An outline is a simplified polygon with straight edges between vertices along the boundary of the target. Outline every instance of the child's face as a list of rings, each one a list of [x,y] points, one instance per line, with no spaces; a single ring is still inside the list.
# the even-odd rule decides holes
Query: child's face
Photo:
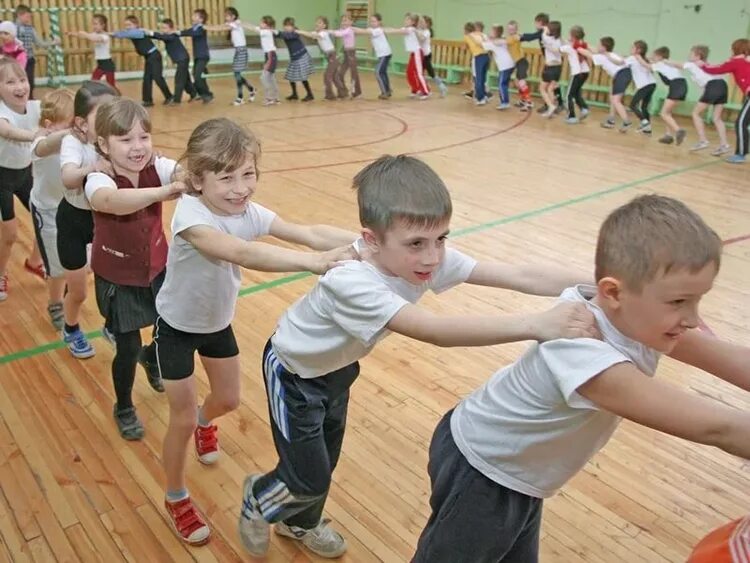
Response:
[[[32,14],[31,12],[27,12],[18,16],[18,20],[25,25],[31,25],[32,21]]]
[[[161,22],[160,27],[162,33],[167,34],[174,32],[174,28],[168,24],[162,23]]]
[[[13,42],[15,39],[15,37],[9,33],[5,32],[0,32],[0,44],[5,45],[5,44]]]
[[[151,134],[145,131],[141,122],[136,122],[130,130],[123,135],[111,135],[106,138],[98,137],[98,143],[103,152],[107,155],[112,163],[121,172],[140,173],[150,162],[153,155]]]
[[[435,271],[444,258],[445,254],[445,242],[449,229],[449,223],[447,219],[443,224],[433,227],[418,227],[410,226],[401,221],[397,221],[383,234],[377,234],[368,228],[363,231],[363,235],[372,253],[372,260],[383,270],[387,273],[401,278],[414,285],[420,285],[430,280]]]
[[[688,58],[690,62],[697,62],[701,60],[700,56],[693,50],[690,50]]]
[[[0,78],[0,98],[3,102],[14,110],[23,111],[29,98],[30,88],[27,77],[23,74],[14,72],[11,70],[6,70]]]
[[[352,22],[351,18],[348,16],[342,16],[341,21],[341,26],[343,27],[347,27],[351,26]]]
[[[256,190],[257,178],[255,159],[252,153],[248,153],[247,158],[243,165],[233,171],[209,172],[204,173],[200,181],[195,183],[195,187],[201,194],[201,199],[211,210],[221,215],[238,215],[244,213],[247,205]]]
[[[321,31],[325,29],[326,28],[325,23],[321,20],[316,18],[315,27],[317,31]]]
[[[663,57],[655,52],[651,54],[651,60],[655,62],[658,62],[663,60]]]
[[[699,322],[698,307],[701,299],[711,288],[717,273],[716,265],[709,263],[700,271],[693,273],[686,269],[678,270],[663,274],[645,285],[641,292],[634,292],[621,285],[617,300],[605,299],[605,308],[609,309],[608,315],[623,334],[649,347],[665,354],[670,353],[686,330],[698,327]]]
[[[133,22],[129,20],[125,20],[124,24],[124,28],[127,29],[134,29],[136,28],[136,24]]]
[[[93,19],[92,22],[92,31],[96,33],[100,33],[104,31],[103,26],[100,20],[98,19]]]
[[[291,32],[295,30],[295,29],[294,25],[288,24],[287,24],[283,26],[283,27],[286,32]]]
[[[539,30],[543,29],[546,25],[542,20],[535,20],[534,23],[536,29]]]
[[[369,19],[369,26],[375,28],[380,27],[381,23],[376,17],[372,16]]]
[[[200,14],[196,12],[194,12],[191,17],[191,20],[193,24],[197,24],[204,23]]]
[[[235,20],[234,16],[230,13],[225,13],[224,15],[226,24],[227,23],[230,23],[234,21],[236,21]]]
[[[630,51],[631,53],[631,55],[635,55],[639,54],[639,51],[636,45],[634,44],[633,44]]]
[[[261,21],[259,25],[260,28],[263,29],[269,29],[269,27],[267,23],[263,21]]]
[[[517,34],[518,30],[516,25],[514,24],[508,24],[507,27],[508,33],[509,35],[513,35]]]

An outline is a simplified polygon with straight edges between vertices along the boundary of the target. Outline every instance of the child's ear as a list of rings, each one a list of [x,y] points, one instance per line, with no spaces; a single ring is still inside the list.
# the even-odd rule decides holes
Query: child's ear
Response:
[[[108,156],[108,148],[105,137],[98,136],[96,141],[97,145],[101,151],[103,153]]]
[[[379,250],[379,240],[377,235],[372,229],[366,228],[362,228],[362,236],[369,250],[374,253]]]
[[[42,125],[44,129],[49,129],[53,124],[51,120],[49,119],[44,119]]]
[[[598,294],[602,301],[612,310],[619,309],[622,297],[623,285],[621,281],[613,277],[610,276],[601,278],[597,283]]]

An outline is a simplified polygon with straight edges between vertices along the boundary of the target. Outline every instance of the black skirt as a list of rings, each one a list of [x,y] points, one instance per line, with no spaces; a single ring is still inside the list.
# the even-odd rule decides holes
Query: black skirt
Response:
[[[98,275],[95,275],[95,291],[97,303],[100,313],[105,319],[105,326],[111,331],[117,333],[129,332],[150,326],[155,323],[157,316],[155,305],[156,297],[165,277],[166,269],[153,279],[149,287],[126,286],[112,283]]]

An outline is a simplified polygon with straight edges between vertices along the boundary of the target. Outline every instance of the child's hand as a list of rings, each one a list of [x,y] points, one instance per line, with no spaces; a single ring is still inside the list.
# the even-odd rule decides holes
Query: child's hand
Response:
[[[162,187],[165,196],[162,200],[166,201],[178,199],[182,194],[188,192],[188,185],[181,181],[176,181]]]
[[[357,252],[352,245],[347,245],[342,247],[337,248],[324,252],[318,254],[310,271],[321,276],[330,269],[340,265],[343,261],[359,259]]]
[[[593,314],[583,303],[562,303],[539,315],[540,322],[536,332],[537,338],[540,342],[558,339],[585,338],[601,339],[601,335]]]
[[[47,128],[39,127],[34,133],[34,139],[41,138],[39,137],[44,137],[50,134],[50,130]]]

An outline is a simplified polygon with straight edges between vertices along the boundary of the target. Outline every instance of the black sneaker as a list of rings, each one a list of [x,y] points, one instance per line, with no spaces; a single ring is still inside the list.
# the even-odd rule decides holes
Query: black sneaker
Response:
[[[191,95],[188,101],[188,103],[191,103],[202,98],[197,94],[192,94],[194,95]]]
[[[168,106],[174,105],[174,99],[173,97],[169,97],[168,99],[167,97],[163,103],[163,105]]]
[[[204,104],[208,104],[212,102],[214,98],[215,97],[211,94],[202,98],[202,100]]]
[[[151,101],[144,101],[141,103],[142,107],[146,107],[146,108],[155,106],[153,105],[155,104]]]
[[[554,113],[556,115],[565,111],[565,107],[564,106],[560,104],[555,108]]]
[[[298,95],[294,94],[292,94],[284,98],[288,101],[292,101],[299,100],[299,99]]]
[[[315,100],[313,95],[306,95],[301,101],[303,102],[307,102]]]
[[[131,441],[141,440],[144,436],[145,432],[143,425],[137,416],[135,407],[118,410],[117,404],[114,404],[113,415],[119,431],[122,438]]]
[[[157,363],[148,361],[146,357],[146,352],[149,346],[142,346],[138,356],[138,362],[144,369],[147,375],[147,378],[150,385],[154,390],[160,393],[164,392],[164,387]]]

